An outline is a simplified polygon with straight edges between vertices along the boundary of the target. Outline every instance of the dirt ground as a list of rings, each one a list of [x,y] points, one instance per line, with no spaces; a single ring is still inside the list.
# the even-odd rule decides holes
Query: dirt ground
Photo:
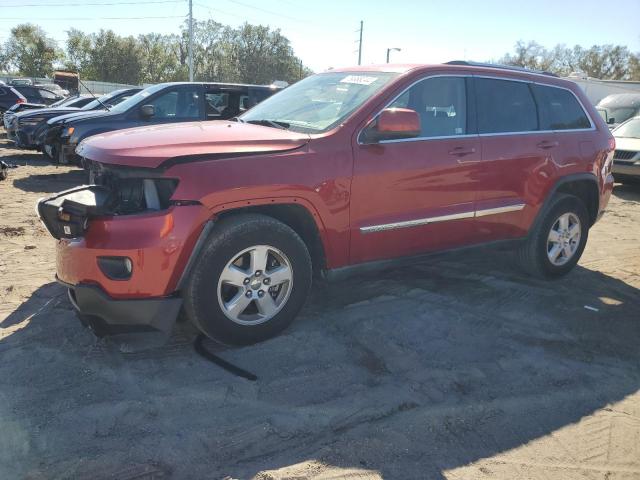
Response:
[[[553,282],[534,281],[513,269],[505,253],[487,252],[443,256],[421,265],[329,285],[318,284],[297,322],[280,337],[256,346],[221,351],[220,355],[259,376],[255,383],[234,376],[196,355],[191,344],[192,331],[182,323],[166,346],[141,353],[122,354],[108,341],[98,340],[78,323],[61,287],[54,282],[54,242],[35,218],[34,203],[39,197],[82,182],[79,170],[49,166],[37,155],[12,149],[0,139],[0,157],[20,165],[0,187],[0,479],[309,479],[598,479],[619,480],[640,479],[640,189],[617,185],[607,216],[592,229],[583,260],[567,278]]]

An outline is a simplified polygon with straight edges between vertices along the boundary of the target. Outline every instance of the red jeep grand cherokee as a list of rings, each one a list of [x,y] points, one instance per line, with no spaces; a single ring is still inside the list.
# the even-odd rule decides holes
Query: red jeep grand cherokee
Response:
[[[612,134],[577,85],[548,74],[460,62],[441,65],[362,67],[334,70],[307,78],[268,99],[234,121],[185,123],[124,130],[91,137],[80,144],[77,153],[86,159],[95,185],[79,187],[40,201],[39,214],[57,241],[57,278],[69,288],[70,300],[89,324],[113,330],[149,328],[169,332],[181,308],[203,333],[229,343],[249,344],[273,336],[291,323],[307,297],[314,271],[332,277],[373,265],[388,265],[389,260],[467,246],[508,241],[513,243],[526,270],[547,279],[564,275],[575,266],[584,249],[589,230],[604,211],[613,187],[611,168],[614,145]]]

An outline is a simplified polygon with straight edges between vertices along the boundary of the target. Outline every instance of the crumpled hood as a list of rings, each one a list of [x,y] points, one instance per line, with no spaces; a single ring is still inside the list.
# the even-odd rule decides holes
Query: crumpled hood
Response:
[[[76,150],[77,154],[91,160],[109,164],[154,168],[158,167],[167,160],[178,157],[196,156],[206,159],[207,155],[218,156],[225,154],[236,156],[243,153],[272,152],[291,150],[305,145],[311,139],[308,135],[282,129],[229,121],[210,121],[202,122],[178,123],[135,128],[111,132],[90,137],[80,143]]]

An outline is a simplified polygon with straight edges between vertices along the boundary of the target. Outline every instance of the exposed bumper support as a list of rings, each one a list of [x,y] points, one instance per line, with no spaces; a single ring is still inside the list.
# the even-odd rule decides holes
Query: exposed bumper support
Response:
[[[60,282],[69,288],[69,298],[76,310],[84,317],[83,321],[87,323],[96,331],[105,334],[132,333],[138,331],[154,331],[162,333],[168,337],[172,330],[182,305],[182,299],[178,297],[167,297],[143,299],[128,299],[122,300],[110,298],[99,286],[80,284],[75,286]]]

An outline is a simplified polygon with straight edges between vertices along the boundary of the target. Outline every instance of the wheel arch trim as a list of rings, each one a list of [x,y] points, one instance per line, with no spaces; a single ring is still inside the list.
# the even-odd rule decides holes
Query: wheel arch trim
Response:
[[[545,197],[545,199],[529,229],[529,233],[535,230],[535,229],[542,220],[549,209],[550,208],[553,197],[557,194],[561,187],[571,183],[588,181],[589,182],[593,182],[593,186],[596,190],[596,200],[598,204],[596,208],[596,219],[598,214],[600,202],[600,191],[597,177],[590,173],[575,173],[559,178],[549,190]],[[591,225],[595,224],[595,219],[591,219]],[[589,205],[584,206],[589,210]]]
[[[204,224],[201,232],[190,254],[189,258],[181,275],[176,285],[176,291],[183,290],[198,258],[208,238],[215,226],[220,215],[236,211],[241,214],[243,210],[253,207],[297,205],[305,209],[314,222],[316,227],[325,258],[325,264],[327,260],[326,256],[330,249],[330,243],[321,217],[311,202],[301,197],[268,197],[262,198],[250,199],[222,204],[210,208],[211,216]]]

